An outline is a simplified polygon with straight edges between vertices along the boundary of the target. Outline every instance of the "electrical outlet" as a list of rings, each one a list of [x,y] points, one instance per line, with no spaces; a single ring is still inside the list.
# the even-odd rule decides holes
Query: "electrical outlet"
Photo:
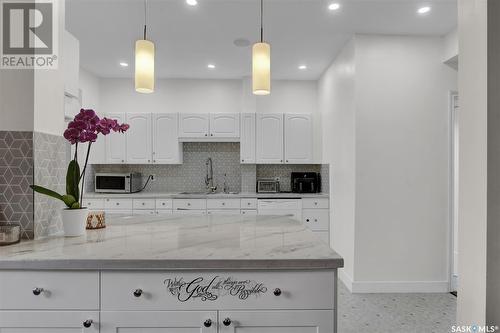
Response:
[[[274,177],[275,182],[276,181],[280,181],[280,177]]]

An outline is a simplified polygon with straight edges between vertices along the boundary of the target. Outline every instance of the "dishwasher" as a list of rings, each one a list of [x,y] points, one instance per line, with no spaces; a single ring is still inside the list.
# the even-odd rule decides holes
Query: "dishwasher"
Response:
[[[258,215],[276,215],[289,216],[301,222],[302,218],[302,199],[258,199]]]

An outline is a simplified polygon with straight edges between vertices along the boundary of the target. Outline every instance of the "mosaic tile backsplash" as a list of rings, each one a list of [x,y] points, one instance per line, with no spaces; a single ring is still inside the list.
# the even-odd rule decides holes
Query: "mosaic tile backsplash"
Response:
[[[281,177],[281,190],[290,192],[290,173],[297,171],[321,172],[324,168],[320,164],[310,165],[254,165],[240,164],[240,150],[239,143],[183,143],[184,161],[182,165],[94,165],[88,169],[86,185],[86,192],[94,192],[94,178],[95,172],[142,172],[145,181],[149,175],[155,174],[155,181],[150,183],[144,192],[201,192],[205,190],[204,180],[206,173],[206,167],[205,162],[209,156],[213,159],[214,180],[218,187],[218,191],[222,191],[224,178],[231,192],[256,192],[256,180],[260,178]],[[328,177],[325,182],[328,183]]]
[[[65,181],[67,162],[66,152],[67,144],[65,140],[62,136],[34,132],[34,183],[41,186],[45,186],[59,193],[65,193]],[[40,238],[55,234],[62,233],[62,228],[61,211],[64,206],[61,202],[40,194],[36,193],[34,201],[34,226],[35,238]]]
[[[27,239],[33,238],[34,232],[33,209],[33,192],[29,187],[33,182],[33,132],[0,131],[0,223],[5,224],[21,225],[22,238]]]

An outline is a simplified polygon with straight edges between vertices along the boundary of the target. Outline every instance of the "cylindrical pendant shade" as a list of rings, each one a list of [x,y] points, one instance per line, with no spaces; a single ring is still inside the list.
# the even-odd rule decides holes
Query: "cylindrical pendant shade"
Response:
[[[142,93],[150,93],[154,92],[155,76],[154,72],[155,52],[155,46],[153,42],[146,40],[137,40],[135,47],[135,88],[137,92]]]
[[[271,82],[271,64],[270,45],[266,43],[256,43],[253,45],[252,66],[253,88],[253,93],[256,95],[266,95],[270,94]]]

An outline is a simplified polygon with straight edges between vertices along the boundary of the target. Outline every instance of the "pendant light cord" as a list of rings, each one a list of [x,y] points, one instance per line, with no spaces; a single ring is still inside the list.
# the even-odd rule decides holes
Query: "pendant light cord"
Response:
[[[145,0],[144,3],[144,40],[148,39],[147,38],[147,0]]]
[[[260,21],[261,25],[260,34],[261,39],[261,43],[263,43],[263,13],[264,15],[263,6],[263,0],[261,0],[261,18],[260,16],[261,22]]]

